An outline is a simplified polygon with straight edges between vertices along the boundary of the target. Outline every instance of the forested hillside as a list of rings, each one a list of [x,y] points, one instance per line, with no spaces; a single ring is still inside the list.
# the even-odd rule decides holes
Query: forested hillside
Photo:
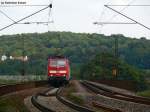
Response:
[[[75,74],[79,74],[80,66],[85,63],[92,59],[98,54],[104,53],[105,52],[109,52],[110,54],[114,54],[114,41],[115,43],[114,35],[110,36],[106,36],[101,34],[86,34],[66,32],[49,32],[40,34],[36,33],[30,34],[13,35],[9,35],[1,36],[0,39],[0,56],[4,55],[8,56],[19,57],[24,53],[26,57],[27,55],[29,59],[25,64],[25,68],[26,74],[41,74],[45,75],[46,71],[47,59],[49,55],[63,55],[69,58],[71,63],[72,68],[72,72]],[[125,37],[122,35],[117,35],[119,44],[119,57],[123,60],[129,64],[141,69],[150,69],[150,40],[148,40],[144,38],[139,39],[135,39],[127,37]],[[0,63],[0,73],[1,75],[10,74],[16,74],[20,75],[22,67],[22,62],[17,60],[7,60],[3,62],[1,60]],[[24,48],[24,52],[23,51]]]
[[[97,55],[91,60],[85,64],[81,67],[80,74],[82,74],[82,79],[95,80],[99,81],[100,80],[122,80],[134,82],[135,85],[137,90],[144,90],[147,86],[146,87],[146,82],[144,77],[145,73],[144,71],[136,68],[128,64],[122,60],[120,59],[116,59],[112,54],[108,53],[102,53]],[[117,68],[117,73],[114,74],[114,69],[116,70]],[[117,67],[114,66],[117,64]]]

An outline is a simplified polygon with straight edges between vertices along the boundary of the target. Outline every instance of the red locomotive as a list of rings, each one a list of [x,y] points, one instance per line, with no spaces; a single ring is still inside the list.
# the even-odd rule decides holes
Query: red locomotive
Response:
[[[53,86],[58,87],[68,83],[70,79],[70,69],[69,60],[66,58],[58,56],[54,57],[49,57],[48,62],[48,68],[47,66],[48,70],[48,82]]]

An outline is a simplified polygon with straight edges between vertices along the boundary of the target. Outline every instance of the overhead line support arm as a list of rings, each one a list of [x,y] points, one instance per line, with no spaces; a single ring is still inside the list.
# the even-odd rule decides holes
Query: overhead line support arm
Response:
[[[120,12],[112,8],[107,5],[104,5],[105,7],[123,16],[136,23],[146,28],[146,29],[150,30],[150,28],[139,22],[131,18]]]
[[[36,12],[25,17],[15,22],[13,22],[13,23],[2,28],[0,30],[1,31],[14,25],[32,16],[48,8],[52,8],[52,4],[51,4],[46,7]]]

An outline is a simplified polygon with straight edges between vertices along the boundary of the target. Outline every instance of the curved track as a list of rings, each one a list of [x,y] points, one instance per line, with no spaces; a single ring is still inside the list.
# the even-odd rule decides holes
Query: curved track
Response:
[[[94,112],[94,110],[89,109],[85,107],[81,106],[71,102],[60,96],[60,94],[62,90],[62,88],[61,88],[57,91],[56,96],[56,97],[59,101],[73,109],[78,111],[81,112]]]
[[[94,112],[94,110],[89,109],[85,107],[83,107],[79,105],[73,103],[68,100],[67,100],[60,95],[61,91],[62,93],[63,88],[59,88],[56,93],[55,96],[57,99],[58,100],[62,103],[68,107],[69,107],[77,111],[82,112]],[[43,95],[47,92],[43,92],[41,95],[41,93],[35,94],[37,95],[32,96],[31,100],[34,106],[40,110],[40,111],[45,112],[55,112],[57,111],[48,108],[38,102],[38,96],[42,96],[40,95],[44,96],[48,96],[47,95]]]
[[[108,97],[121,100],[132,102],[141,104],[150,105],[150,99],[142,97],[129,95],[122,93],[116,92],[112,90],[106,88],[93,83],[88,81],[84,81],[80,83],[82,83],[82,84],[94,92],[105,96]]]
[[[31,101],[33,105],[41,111],[44,112],[56,112],[54,111],[53,110],[48,108],[44,106],[39,103],[37,98],[39,97],[37,96],[45,96],[43,95],[47,96],[43,93],[47,93],[45,92],[41,93],[38,93],[32,96]]]
[[[92,101],[94,102],[92,102],[93,106],[100,108],[107,111],[114,112],[123,112],[119,109],[118,109],[108,106],[104,105],[100,103],[96,102]],[[92,85],[88,84],[87,81],[81,81],[81,84],[88,88],[90,90],[94,92],[94,93],[98,93],[98,95],[101,91],[101,93],[106,92],[107,95],[108,91],[107,89],[106,91],[102,89],[103,90],[100,90]],[[110,94],[113,94],[111,91]]]

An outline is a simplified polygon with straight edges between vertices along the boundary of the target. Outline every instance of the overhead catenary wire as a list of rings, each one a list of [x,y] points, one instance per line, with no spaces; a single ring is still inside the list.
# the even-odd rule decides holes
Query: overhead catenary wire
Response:
[[[119,11],[119,12],[123,12],[126,8],[127,9],[130,4],[131,4],[136,0],[132,0],[126,5],[124,5],[126,6]],[[114,19],[114,18],[118,16],[118,14],[116,14],[112,16],[108,21],[110,21]],[[111,5],[105,4],[109,6]]]
[[[139,7],[139,6],[143,7],[148,6],[149,8],[150,5],[107,5],[110,6],[133,6],[137,7],[135,6]]]
[[[46,21],[44,22],[29,22],[19,23],[15,23],[18,24],[46,24],[53,23],[53,21],[51,21],[48,19],[47,23]],[[0,10],[0,14],[1,12],[2,14],[13,22],[17,22],[14,20],[5,13],[4,12]],[[48,18],[50,18],[51,9],[50,7],[49,11],[50,9]]]
[[[113,15],[108,21],[102,22],[95,22],[92,24],[101,25],[103,28],[104,25],[109,24],[135,24],[137,23],[124,22],[108,22],[110,21],[119,15],[117,14]],[[127,5],[133,4],[132,3],[136,0],[131,0],[133,1],[130,1]],[[124,11],[128,6],[124,7],[124,8],[120,10],[120,12]],[[109,5],[109,3],[111,2],[107,3],[108,7]]]
[[[46,5],[46,7],[41,9],[42,10],[39,10],[21,19],[17,21],[14,20],[7,15],[7,14],[0,10],[0,14],[1,13],[5,16],[12,21],[13,21],[13,23],[6,26],[0,29],[0,31],[1,31],[12,26],[16,24],[48,24],[53,22],[54,21],[50,21],[44,22],[46,21],[40,22],[29,22],[19,23],[22,21],[40,12],[48,8],[52,9],[50,8],[52,8],[52,4],[48,4],[50,5]],[[22,45],[23,43],[23,48],[21,49],[23,49],[22,53],[23,59],[22,70],[21,70],[23,77],[25,74],[25,68],[23,67],[25,67],[24,63],[25,65],[24,58],[25,54],[24,50],[25,52],[24,47],[24,35],[22,41],[23,39],[22,43],[23,41]]]
[[[94,22],[94,24],[98,25],[111,24],[138,24],[134,22]]]
[[[108,22],[110,21],[119,15],[117,14],[113,15],[108,21],[103,22],[95,22],[92,24],[100,25],[101,26],[101,30],[99,31],[101,31],[104,25],[109,24],[137,24],[135,23],[130,23],[116,22]],[[104,9],[106,7],[104,7],[100,17],[99,21],[101,21],[102,18],[104,14],[105,10]],[[131,0],[127,5],[128,5],[132,4],[135,0]],[[124,8],[120,10],[121,12],[125,10],[128,6],[124,7]],[[108,5],[109,7],[110,2],[109,2],[105,5]]]
[[[105,13],[105,8],[104,6],[100,15],[99,21],[101,21]],[[100,27],[100,31],[99,32],[101,33],[103,26],[102,24]],[[111,2],[108,0],[107,4],[109,4]]]
[[[13,22],[13,23],[6,26],[0,29],[0,31],[1,31],[14,25],[32,16],[48,8],[52,8],[52,4],[51,4],[47,6],[46,7],[41,9],[42,10],[36,11],[36,12],[29,15],[15,22]]]
[[[99,19],[100,21],[105,13],[105,8],[104,6]],[[106,4],[108,5],[110,2],[110,1]]]
[[[7,14],[0,10],[0,14],[1,13],[6,17],[12,21],[15,22],[15,20],[14,20],[7,15]]]
[[[107,5],[104,5],[104,6],[113,11],[119,14],[132,21],[140,25],[141,26],[142,26],[147,29],[150,30],[150,28],[143,24],[135,20],[130,17],[129,17],[126,15],[112,8]]]
[[[42,21],[39,21],[35,22],[30,22],[18,23],[16,24],[44,24],[53,23],[53,21],[46,21],[40,22]]]
[[[42,6],[40,7],[46,6],[48,5],[0,5],[0,7],[39,7]]]

